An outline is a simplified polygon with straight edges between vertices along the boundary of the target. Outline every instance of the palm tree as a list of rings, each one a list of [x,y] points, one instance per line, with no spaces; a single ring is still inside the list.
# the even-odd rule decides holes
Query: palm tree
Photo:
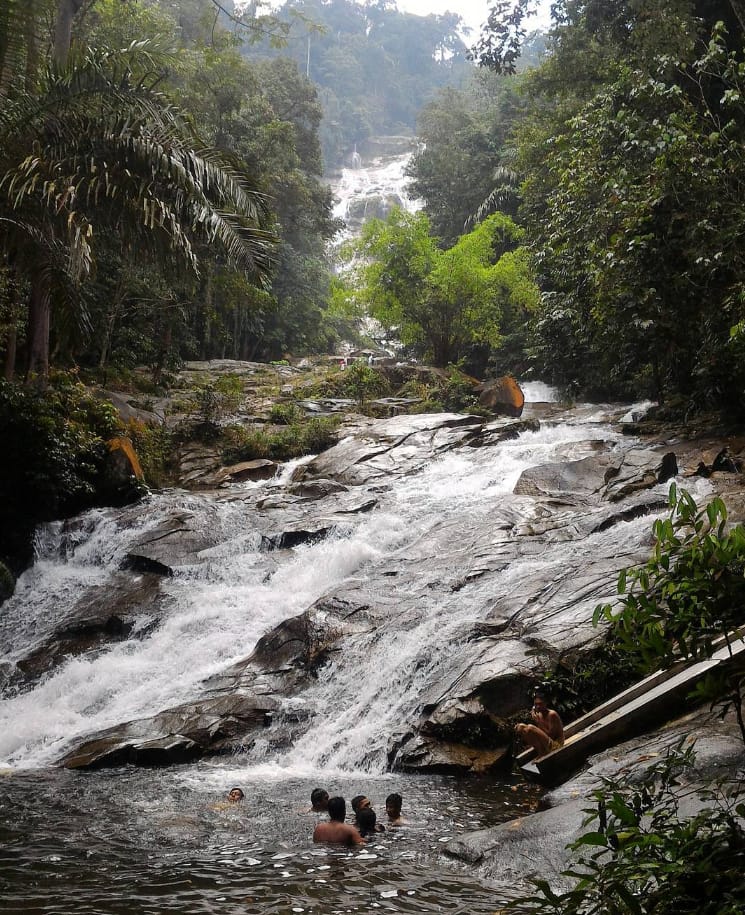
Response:
[[[88,274],[94,261],[96,229],[114,228],[125,246],[164,258],[179,258],[198,271],[195,243],[202,241],[218,245],[227,259],[260,285],[268,281],[276,238],[268,228],[268,203],[235,159],[203,144],[186,117],[157,89],[164,69],[152,41],[140,41],[123,50],[73,48],[62,62],[53,61],[39,68],[35,80],[11,86],[2,82],[4,96],[0,110],[0,249],[19,289],[25,277],[29,285],[29,371],[44,379],[48,371],[50,296],[55,291],[55,308],[65,305],[78,309],[78,319],[84,323],[81,298],[74,290]],[[18,53],[17,45],[0,43],[0,67]]]

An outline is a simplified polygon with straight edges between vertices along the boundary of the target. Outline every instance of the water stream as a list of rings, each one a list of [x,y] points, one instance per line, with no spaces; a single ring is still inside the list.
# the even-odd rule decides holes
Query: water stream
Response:
[[[441,856],[442,843],[459,832],[502,822],[532,807],[537,791],[519,782],[389,774],[386,755],[392,735],[416,719],[422,705],[463,677],[475,622],[519,593],[527,604],[544,607],[545,636],[561,640],[550,620],[571,602],[584,609],[598,594],[582,575],[598,555],[611,556],[620,564],[646,541],[650,518],[638,518],[585,537],[542,539],[538,527],[544,517],[534,499],[512,493],[523,469],[548,462],[575,460],[605,449],[628,447],[602,408],[587,406],[511,441],[479,448],[457,448],[433,458],[420,469],[375,487],[376,508],[350,517],[326,539],[287,550],[266,551],[256,530],[257,502],[266,505],[284,489],[291,467],[275,480],[233,487],[227,497],[164,491],[135,508],[92,512],[71,525],[51,524],[39,533],[39,556],[0,615],[5,670],[45,640],[84,593],[94,594],[116,575],[132,537],[182,510],[216,532],[215,544],[165,582],[157,617],[145,606],[130,638],[67,660],[28,688],[9,687],[0,706],[0,844],[0,912],[304,912],[332,913],[369,911],[487,913],[495,910],[494,890]],[[79,775],[53,766],[74,739],[200,696],[204,681],[249,654],[262,635],[324,595],[335,593],[364,593],[369,603],[389,610],[380,624],[361,626],[308,689],[284,700],[283,712],[301,713],[307,724],[281,750],[260,738],[246,755],[161,770],[122,769]],[[313,817],[301,812],[316,783],[343,794],[367,793],[381,814],[387,792],[403,793],[409,826],[390,832],[362,851],[331,850],[311,844]],[[518,525],[537,526],[504,570],[459,588],[452,583],[478,571]],[[233,783],[243,786],[248,799],[236,809],[219,808],[219,801]],[[527,392],[532,398],[551,396],[545,388]]]

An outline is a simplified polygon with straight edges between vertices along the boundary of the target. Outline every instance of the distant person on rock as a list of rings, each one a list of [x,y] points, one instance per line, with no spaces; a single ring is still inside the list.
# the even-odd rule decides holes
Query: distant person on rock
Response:
[[[542,693],[538,692],[534,695],[534,703],[531,712],[532,724],[517,724],[516,733],[523,743],[535,750],[539,757],[547,754],[563,746],[564,742],[563,724],[560,717],[556,711],[548,708],[545,697]]]
[[[401,815],[402,805],[402,796],[398,793],[393,793],[388,795],[385,804],[388,821],[388,826],[397,826],[404,825],[406,821]]]
[[[331,797],[328,804],[329,821],[317,824],[313,834],[313,842],[319,842],[341,844],[351,846],[364,845],[365,842],[357,828],[345,823],[346,811],[346,805],[343,797]]]

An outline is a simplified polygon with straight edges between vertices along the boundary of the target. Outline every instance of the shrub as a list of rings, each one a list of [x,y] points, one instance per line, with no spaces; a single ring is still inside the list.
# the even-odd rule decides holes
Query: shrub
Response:
[[[575,863],[565,874],[575,885],[566,893],[555,893],[545,880],[533,880],[538,894],[510,902],[503,911],[523,915],[659,915],[741,915],[745,890],[745,804],[740,801],[742,789],[737,782],[723,782],[696,791],[700,808],[694,815],[681,816],[681,783],[690,775],[695,761],[694,751],[677,747],[636,781],[628,776],[617,780],[605,779],[602,788],[593,793],[594,807],[586,811],[593,828],[568,847],[576,853]],[[687,806],[693,792],[686,790]]]
[[[214,424],[226,415],[235,412],[240,405],[243,397],[243,384],[240,376],[229,373],[219,377],[213,381],[206,381],[196,386],[195,391],[190,403],[190,411],[195,413],[201,422],[207,424]]]
[[[230,463],[261,458],[283,461],[322,451],[334,444],[336,440],[335,432],[339,421],[336,417],[315,417],[303,423],[294,423],[281,429],[271,432],[261,429],[248,429],[237,426],[230,426],[226,431],[227,442],[223,458]]]
[[[57,375],[52,378],[53,386],[41,392],[7,382],[0,381],[0,476],[0,554],[8,559],[11,568],[24,565],[31,558],[31,540],[36,524],[80,511],[96,503],[107,451],[105,441],[120,429],[118,414],[113,406],[94,397],[72,375]]]
[[[387,393],[389,389],[388,382],[381,373],[363,361],[358,361],[351,364],[344,373],[343,388],[345,393],[356,400],[359,406],[363,406],[366,400]]]
[[[170,483],[170,464],[173,447],[173,436],[168,430],[160,426],[151,426],[132,418],[127,424],[126,433],[133,445],[141,464],[146,483],[150,486],[157,487],[162,487]]]
[[[272,423],[283,425],[288,425],[298,422],[303,414],[295,403],[284,404],[280,403],[274,403],[271,408],[269,418]]]
[[[691,495],[672,484],[669,491],[670,517],[653,522],[654,546],[650,559],[642,566],[621,571],[617,587],[620,599],[617,607],[606,603],[595,608],[594,623],[606,618],[611,623],[613,636],[627,650],[639,657],[640,671],[645,673],[659,666],[667,666],[679,658],[701,659],[711,657],[718,639],[729,645],[731,639],[739,636],[738,628],[745,620],[745,529],[740,525],[728,529],[726,507],[721,499],[716,498],[700,510]],[[737,674],[721,679],[710,678],[699,690],[699,696],[734,705],[744,743],[745,723],[743,719],[743,681]]]

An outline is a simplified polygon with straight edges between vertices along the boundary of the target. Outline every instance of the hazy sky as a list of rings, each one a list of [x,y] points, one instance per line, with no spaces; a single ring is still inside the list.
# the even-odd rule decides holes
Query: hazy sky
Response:
[[[442,13],[449,10],[460,14],[464,20],[474,31],[471,37],[476,39],[482,23],[486,20],[490,6],[489,0],[396,0],[396,4],[400,10],[420,15],[427,15],[431,13]],[[549,20],[550,0],[541,0],[541,11],[537,17],[531,17],[528,21],[529,27],[534,28],[547,27]]]

